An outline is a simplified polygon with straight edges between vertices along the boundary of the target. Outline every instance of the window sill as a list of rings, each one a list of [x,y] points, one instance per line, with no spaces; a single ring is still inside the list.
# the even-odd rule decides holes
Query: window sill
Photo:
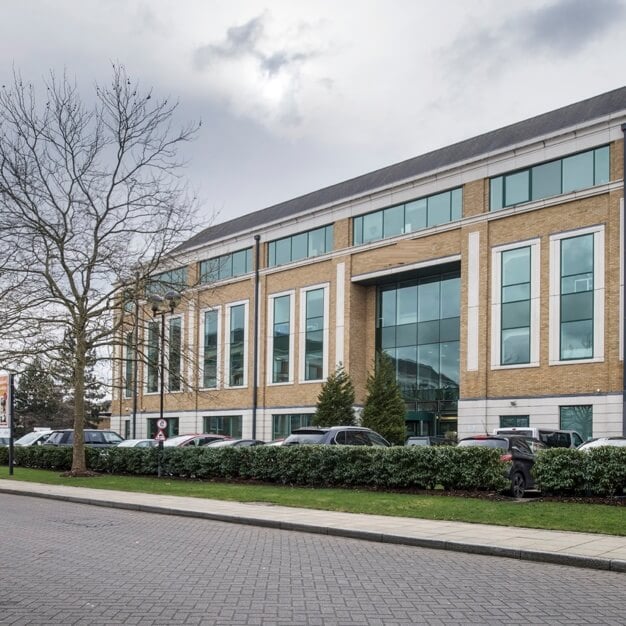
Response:
[[[506,365],[492,365],[490,370],[503,370],[522,369],[535,368],[540,366],[540,362],[533,362],[529,363],[525,363]]]
[[[552,360],[548,362],[550,366],[557,365],[555,366],[564,365],[574,365],[596,363],[600,363],[604,362],[604,357],[596,357],[592,358],[577,359],[565,360]]]

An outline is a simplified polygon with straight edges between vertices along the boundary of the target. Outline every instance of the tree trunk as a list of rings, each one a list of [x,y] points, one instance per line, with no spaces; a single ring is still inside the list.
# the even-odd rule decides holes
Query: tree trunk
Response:
[[[75,351],[74,386],[74,437],[72,467],[70,474],[73,476],[83,476],[91,474],[87,471],[85,453],[84,434],[85,412],[85,375],[87,348],[84,333],[79,331],[76,338]]]

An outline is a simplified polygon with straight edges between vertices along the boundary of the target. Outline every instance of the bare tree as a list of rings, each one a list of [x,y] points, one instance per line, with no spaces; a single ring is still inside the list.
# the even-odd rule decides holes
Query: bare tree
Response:
[[[113,65],[111,83],[96,87],[92,102],[83,101],[75,81],[51,73],[39,92],[33,84],[26,84],[15,71],[12,84],[0,88],[0,323],[0,356],[8,368],[29,354],[44,353],[53,357],[68,336],[73,344],[75,409],[74,414],[75,441],[72,468],[73,475],[86,474],[83,434],[85,413],[84,396],[87,354],[108,344],[116,335],[117,317],[110,314],[124,285],[136,280],[136,271],[144,284],[167,255],[195,229],[195,204],[182,177],[182,163],[178,154],[182,144],[193,139],[199,124],[174,127],[178,103],[158,98],[131,80],[124,67]]]

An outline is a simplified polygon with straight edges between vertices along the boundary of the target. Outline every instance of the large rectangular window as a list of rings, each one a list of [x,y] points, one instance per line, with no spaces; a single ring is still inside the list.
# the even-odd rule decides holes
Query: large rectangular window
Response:
[[[272,439],[282,439],[288,437],[296,428],[307,427],[312,425],[313,413],[307,413],[305,414],[276,414],[272,415]]]
[[[271,267],[321,255],[333,251],[333,224],[291,236],[268,242],[268,266]]]
[[[593,345],[594,263],[593,234],[587,234],[561,240],[560,277],[561,281],[560,312],[561,316],[560,325],[560,359],[565,360],[593,358]]]
[[[609,146],[604,146],[577,154],[492,178],[490,182],[490,210],[493,211],[520,204],[588,188],[609,182]]]
[[[247,332],[246,328],[247,324],[247,304],[241,304],[228,306],[228,320],[229,324],[228,333],[229,344],[228,349],[228,377],[230,387],[241,387],[246,385],[246,368]]]
[[[202,388],[217,388],[218,366],[219,316],[219,310],[211,310],[204,313],[203,328],[203,355]]]
[[[394,206],[353,218],[353,244],[358,245],[407,233],[460,219],[462,215],[462,187]]]
[[[181,368],[182,346],[182,321],[181,317],[174,317],[169,319],[168,356],[168,390],[172,392],[181,390]]]
[[[165,431],[165,434],[167,438],[173,437],[179,434],[179,417],[166,417],[167,423],[167,427]],[[147,418],[147,428],[148,438],[155,438],[159,430],[157,424],[159,418]]]
[[[225,416],[205,416],[203,420],[204,433],[219,434],[238,439],[242,438],[242,415],[227,415]]]
[[[559,407],[560,411],[560,430],[573,430],[579,433],[582,437],[584,441],[593,437],[593,411],[591,405],[576,405],[572,406],[563,406]]]
[[[239,276],[252,272],[252,248],[246,248],[246,249],[216,257],[200,262],[199,266],[200,282],[204,284]]]
[[[500,416],[499,421],[499,426],[502,428],[518,428],[529,427],[529,415],[507,415],[505,416]]]
[[[324,380],[324,354],[325,344],[324,340],[325,310],[325,288],[317,288],[305,292],[304,302],[305,318],[304,347],[304,381]]]
[[[154,393],[159,391],[159,384],[160,350],[159,346],[160,340],[160,323],[157,321],[151,321],[148,325],[147,350],[147,366],[146,389],[147,393]]]
[[[529,363],[530,359],[531,269],[531,246],[502,251],[501,284],[501,365],[507,365]]]
[[[124,396],[127,398],[132,397],[134,389],[135,371],[135,357],[134,334],[132,331],[125,334],[125,339],[124,378]]]
[[[155,294],[163,296],[169,291],[175,291],[179,292],[187,287],[187,267],[182,267],[157,274],[151,277],[146,286],[146,292],[147,296]]]
[[[292,298],[291,294],[286,294],[271,298],[271,319],[271,383],[284,383],[291,381],[291,355],[292,333],[291,325],[292,309]]]
[[[456,416],[459,391],[460,371],[460,278],[458,272],[429,275],[379,288],[378,297],[377,350],[383,351],[392,359],[396,372],[396,377],[407,406],[407,420],[421,422],[420,427],[413,430],[422,434],[433,434],[441,429],[440,421],[443,417],[452,419]]]
[[[492,266],[493,270],[492,295],[491,360],[493,368],[506,367],[537,366],[539,362],[540,280],[540,239],[535,239],[528,242],[495,247],[492,251]]]
[[[604,356],[604,268],[605,264],[604,227],[601,225],[572,232],[550,236],[551,253],[550,292],[550,364],[579,360],[602,360]]]

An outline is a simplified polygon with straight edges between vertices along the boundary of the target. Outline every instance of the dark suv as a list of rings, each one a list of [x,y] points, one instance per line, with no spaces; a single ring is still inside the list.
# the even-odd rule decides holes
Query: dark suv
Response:
[[[368,428],[363,427],[341,426],[334,426],[332,427],[305,427],[294,430],[290,436],[285,439],[282,445],[312,444],[349,445],[358,445],[387,447],[391,445],[382,436]]]
[[[505,465],[506,476],[511,480],[511,494],[516,498],[522,498],[527,490],[534,489],[534,482],[531,471],[535,460],[535,456],[526,438],[520,436],[506,435],[478,435],[462,439],[457,446],[462,447],[468,447],[479,446],[492,448],[500,450],[500,459]]]
[[[110,430],[84,429],[84,437],[85,445],[92,447],[109,447],[118,445],[124,439],[117,433]],[[66,429],[52,432],[47,440],[43,445],[47,446],[51,445],[56,446],[69,446],[73,445],[74,439],[74,429]]]

